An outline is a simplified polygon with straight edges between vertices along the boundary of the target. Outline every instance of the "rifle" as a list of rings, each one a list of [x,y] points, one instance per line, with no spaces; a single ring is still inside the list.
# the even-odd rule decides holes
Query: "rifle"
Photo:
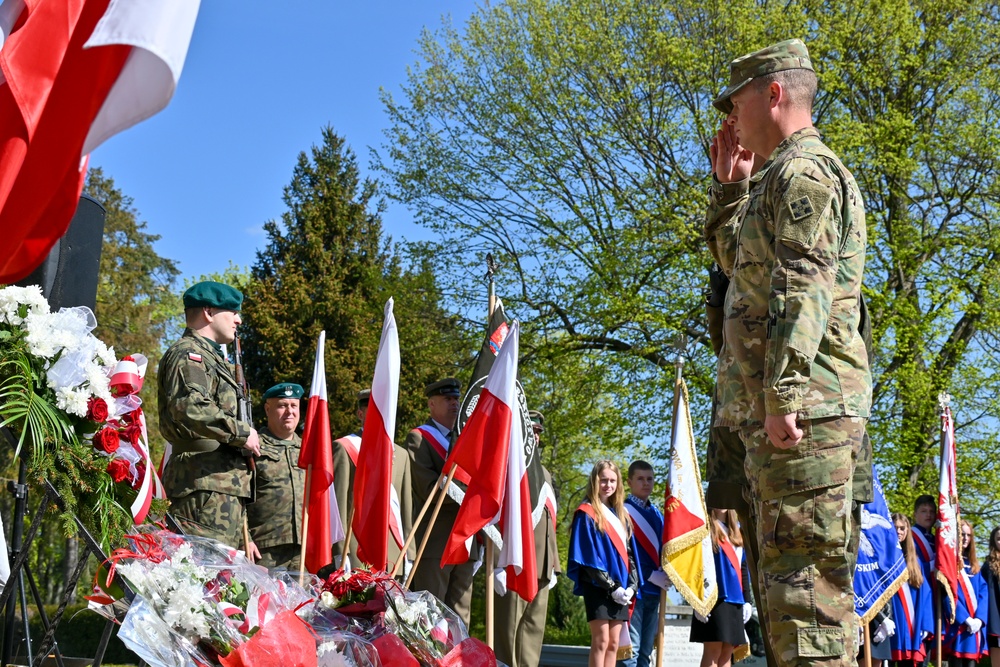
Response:
[[[234,340],[234,370],[237,388],[237,418],[253,427],[252,409],[249,386],[243,368],[241,343],[238,335]],[[256,463],[252,452],[245,451],[251,476],[251,497],[249,503],[255,502],[256,474]],[[247,517],[245,513],[243,527],[245,552],[248,559],[253,562],[250,552],[250,538]]]

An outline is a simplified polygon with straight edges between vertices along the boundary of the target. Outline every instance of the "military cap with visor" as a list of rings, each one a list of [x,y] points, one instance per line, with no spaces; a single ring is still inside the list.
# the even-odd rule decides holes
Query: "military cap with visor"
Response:
[[[534,430],[538,432],[544,432],[544,415],[540,411],[534,410],[529,410],[528,415]]]
[[[740,57],[732,61],[729,86],[712,102],[714,106],[724,113],[729,114],[733,109],[731,97],[756,78],[762,77],[776,72],[797,69],[814,70],[805,44],[800,39],[792,39],[777,43],[755,52]]]
[[[365,389],[357,392],[357,404],[358,408],[367,407],[370,401],[371,391],[370,389]]]
[[[430,397],[441,395],[443,396],[456,397],[460,396],[460,390],[461,386],[458,380],[454,378],[447,378],[428,384],[425,388],[425,396]]]
[[[299,399],[303,396],[305,392],[302,386],[298,384],[285,382],[274,385],[264,392],[263,396],[264,400],[274,398],[283,399],[290,398]]]
[[[183,303],[185,308],[194,308],[205,307],[236,311],[240,310],[244,295],[238,290],[228,285],[212,281],[203,281],[192,286],[183,293]]]

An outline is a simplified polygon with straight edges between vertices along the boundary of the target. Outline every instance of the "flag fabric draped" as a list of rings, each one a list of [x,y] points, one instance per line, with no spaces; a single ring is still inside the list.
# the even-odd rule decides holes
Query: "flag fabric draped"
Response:
[[[106,139],[157,113],[169,103],[181,74],[201,0],[146,0],[141,3],[124,0],[7,0],[0,15],[0,29],[5,37],[0,53],[0,228],[5,230],[5,252],[0,259],[0,284],[12,283],[28,275],[40,263],[67,228],[76,209],[86,173],[86,156]]]
[[[670,462],[665,503],[661,566],[678,591],[697,613],[708,616],[717,601],[718,589],[711,540],[691,422],[686,385],[682,378],[678,378],[675,386],[674,411]]]
[[[386,569],[388,557],[387,525],[399,547],[403,546],[403,537],[400,533],[399,522],[392,514],[391,494],[392,490],[394,441],[400,370],[400,358],[398,334],[393,312],[393,301],[390,297],[385,307],[385,314],[368,407],[357,460],[354,488],[354,514],[352,531],[357,541],[357,555],[360,560],[380,569]]]
[[[454,463],[467,471],[471,478],[442,557],[442,564],[455,564],[465,562],[469,556],[467,540],[487,525],[500,520],[503,540],[498,566],[506,571],[507,588],[516,592],[529,602],[537,592],[537,576],[526,463],[517,414],[516,391],[519,345],[519,326],[515,320],[499,352],[469,420],[449,454],[443,470],[449,470]]]
[[[305,542],[305,568],[313,574],[332,561],[331,551],[333,544],[341,541],[345,538],[333,486],[334,475],[325,370],[325,330],[319,334],[305,426],[298,463],[298,467],[307,470],[307,494],[302,505],[309,516],[308,529],[302,537]]]
[[[878,478],[877,471],[873,471],[874,492],[873,501],[862,505],[860,539],[854,581],[856,613],[864,624],[870,622],[884,605],[888,603],[907,577],[906,561]]]
[[[935,566],[937,579],[942,585],[949,598],[951,611],[955,609],[955,601],[958,593],[960,561],[958,554],[958,502],[956,476],[956,451],[952,415],[949,407],[945,407],[942,416],[942,438],[940,468],[939,495],[938,501]]]

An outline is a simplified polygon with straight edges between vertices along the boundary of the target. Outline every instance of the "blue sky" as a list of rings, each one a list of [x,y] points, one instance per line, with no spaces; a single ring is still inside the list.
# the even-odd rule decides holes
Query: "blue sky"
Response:
[[[366,2],[331,0],[293,0],[287,3],[238,3],[221,0],[203,0],[179,87],[170,105],[158,115],[110,139],[92,154],[91,166],[100,166],[133,201],[149,231],[162,237],[155,247],[160,255],[177,260],[184,278],[222,270],[231,262],[241,265],[253,264],[256,249],[264,243],[262,224],[283,212],[282,189],[288,182],[298,154],[319,140],[321,127],[328,123],[349,142],[367,174],[370,147],[381,146],[386,119],[378,98],[380,86],[396,94],[405,79],[407,66],[416,62],[415,43],[423,27],[437,28],[448,15],[456,26],[463,25],[477,6],[473,0],[370,0]],[[427,232],[413,224],[407,209],[391,203],[384,217],[386,231],[395,239],[427,238]]]

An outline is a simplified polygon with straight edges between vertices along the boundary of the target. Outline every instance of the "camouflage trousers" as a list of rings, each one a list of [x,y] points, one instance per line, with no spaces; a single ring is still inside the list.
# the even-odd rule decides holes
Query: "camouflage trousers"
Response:
[[[170,497],[171,506],[170,511],[185,534],[211,538],[238,549],[243,549],[243,531],[245,511],[240,497],[211,491],[197,490],[180,497]]]
[[[290,571],[296,571],[300,568],[301,546],[296,544],[285,544],[269,547],[258,547],[262,558],[256,563],[269,569],[280,568],[284,568]]]
[[[865,419],[852,417],[836,417],[802,422],[803,439],[795,448],[785,450],[774,447],[761,426],[739,431],[747,452],[745,465],[749,488],[751,522],[755,524],[759,554],[757,567],[762,600],[757,604],[765,613],[765,626],[775,663],[780,667],[800,667],[819,665],[826,667],[847,667],[854,664],[857,653],[853,579],[860,526],[855,517],[853,493],[854,471],[865,433]]]

